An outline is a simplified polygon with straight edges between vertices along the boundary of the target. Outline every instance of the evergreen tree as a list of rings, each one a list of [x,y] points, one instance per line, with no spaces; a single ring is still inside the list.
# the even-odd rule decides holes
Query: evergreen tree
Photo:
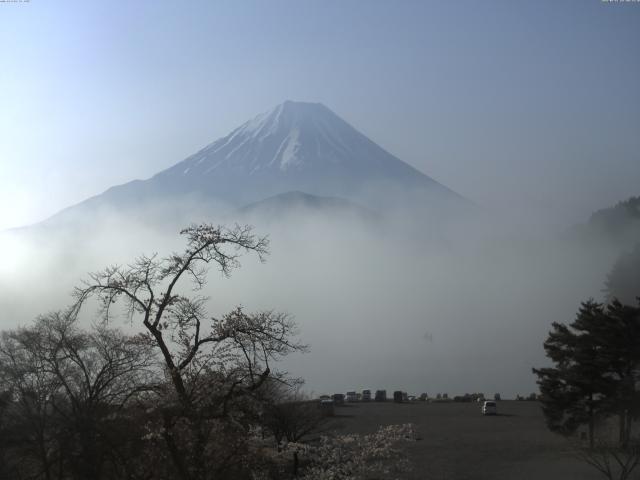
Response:
[[[579,426],[588,424],[590,445],[594,444],[595,419],[616,415],[620,416],[620,441],[622,446],[628,442],[631,419],[639,415],[637,383],[640,378],[640,308],[626,305],[614,300],[607,306],[591,300],[582,303],[574,322],[568,326],[555,322],[544,345],[547,356],[554,362],[554,367],[534,369],[540,388],[540,399],[548,426],[553,431],[567,435],[574,433]]]
[[[628,445],[632,419],[640,417],[640,391],[638,383],[640,379],[640,303],[637,307],[626,305],[615,299],[606,308],[607,323],[598,332],[600,336],[599,340],[602,345],[602,357],[608,369],[602,374],[615,384],[614,394],[611,399],[611,412],[619,416],[620,422],[620,442],[622,446]]]

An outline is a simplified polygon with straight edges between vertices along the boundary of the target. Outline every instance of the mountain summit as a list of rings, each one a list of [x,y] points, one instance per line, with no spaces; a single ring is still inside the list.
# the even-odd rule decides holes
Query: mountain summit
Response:
[[[260,115],[242,125],[224,137],[159,175],[159,177],[177,175],[213,178],[220,175],[237,174],[245,176],[270,174],[279,176],[313,172],[322,175],[333,173],[361,175],[377,175],[381,177],[401,173],[409,176],[418,172],[386,152],[322,104],[287,101]]]
[[[183,161],[153,177],[149,182],[156,182],[168,191],[199,191],[238,204],[252,202],[288,191],[301,191],[317,195],[343,197],[368,203],[375,194],[372,190],[394,188],[402,192],[425,189],[446,197],[461,199],[458,195],[387,152],[322,104],[287,101],[266,112],[259,115]]]
[[[245,175],[262,174],[266,172],[281,174],[311,170],[334,165],[346,166],[359,160],[354,150],[360,146],[357,141],[367,140],[322,104],[317,104],[287,101],[273,109],[258,116],[234,130],[227,136],[215,142],[178,165],[169,171],[181,170],[184,175],[201,175],[214,176],[221,171],[239,172]]]
[[[82,203],[83,209],[93,206],[114,206],[120,209],[186,195],[236,207],[288,192],[295,191],[326,197],[341,197],[374,209],[409,205],[436,210],[442,205],[471,205],[465,199],[384,150],[322,104],[287,101],[255,117],[186,159],[146,180],[138,180],[109,189],[104,193]]]

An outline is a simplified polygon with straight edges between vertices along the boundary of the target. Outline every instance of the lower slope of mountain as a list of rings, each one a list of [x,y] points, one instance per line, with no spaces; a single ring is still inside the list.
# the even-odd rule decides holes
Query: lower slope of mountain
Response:
[[[353,202],[335,197],[322,197],[297,191],[279,194],[261,201],[253,203],[241,208],[237,212],[241,218],[258,219],[265,221],[279,220],[286,216],[299,215],[305,216],[320,215],[344,219],[351,219],[358,221],[372,222],[381,219],[379,215],[372,211]]]

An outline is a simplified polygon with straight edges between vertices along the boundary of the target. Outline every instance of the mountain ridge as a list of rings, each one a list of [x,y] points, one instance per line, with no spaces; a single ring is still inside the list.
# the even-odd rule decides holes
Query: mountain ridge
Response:
[[[242,215],[265,215],[273,217],[282,216],[297,211],[297,212],[335,214],[343,216],[350,215],[369,221],[373,221],[379,218],[376,213],[360,205],[348,200],[336,197],[331,197],[312,195],[304,192],[296,191],[289,191],[244,206],[237,210]]]

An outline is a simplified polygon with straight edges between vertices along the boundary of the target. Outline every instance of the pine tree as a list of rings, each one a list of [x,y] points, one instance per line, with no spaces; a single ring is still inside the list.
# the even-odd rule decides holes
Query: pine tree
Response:
[[[544,345],[547,356],[554,362],[554,367],[533,369],[538,378],[544,415],[550,430],[566,435],[573,434],[580,425],[588,425],[590,446],[594,445],[595,420],[617,414],[620,418],[620,442],[623,447],[629,441],[629,430],[632,419],[640,416],[639,395],[636,386],[640,376],[640,308],[622,304],[614,299],[607,307],[592,300],[582,303],[574,321],[568,326],[555,322]]]
[[[623,304],[615,298],[607,307],[606,312],[607,321],[606,328],[601,328],[599,332],[599,341],[603,345],[602,356],[608,368],[604,375],[615,384],[614,394],[611,399],[611,413],[618,415],[620,420],[620,444],[624,446],[628,445],[632,419],[640,417],[640,391],[637,386],[640,379],[640,304],[636,307]]]

